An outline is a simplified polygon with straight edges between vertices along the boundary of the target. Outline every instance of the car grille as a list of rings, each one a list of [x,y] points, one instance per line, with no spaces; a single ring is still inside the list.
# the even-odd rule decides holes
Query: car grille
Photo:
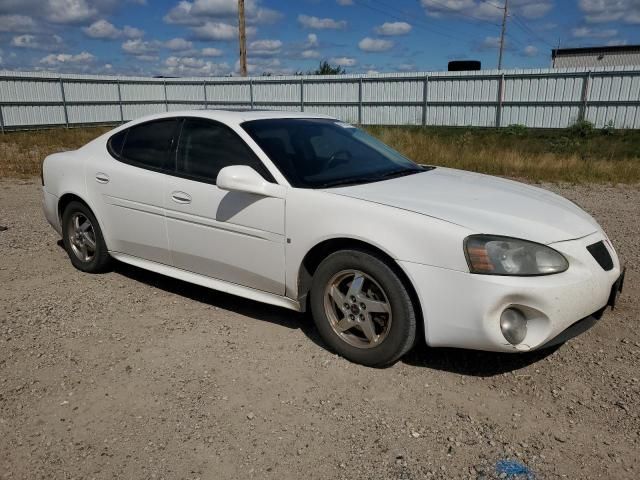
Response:
[[[598,263],[605,271],[610,271],[613,267],[613,263],[612,258],[610,254],[603,241],[601,241],[588,246],[587,245],[587,249]]]

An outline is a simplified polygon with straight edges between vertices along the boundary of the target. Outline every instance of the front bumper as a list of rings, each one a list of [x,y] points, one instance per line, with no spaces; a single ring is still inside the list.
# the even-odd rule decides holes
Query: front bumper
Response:
[[[585,332],[597,324],[602,317],[607,307],[614,309],[618,297],[623,289],[625,274],[625,270],[624,268],[621,274],[612,286],[608,302],[606,306],[589,316],[580,320],[569,327],[557,336],[549,341],[540,348],[549,348],[563,343]]]
[[[587,246],[604,239],[603,233],[596,233],[581,239],[555,243],[551,246],[565,255],[571,265],[567,271],[556,275],[533,277],[517,277],[478,275],[408,262],[400,262],[416,288],[422,309],[427,344],[436,347],[454,347],[503,352],[528,351],[545,347],[569,328],[603,310],[608,305],[612,290],[620,277],[620,265],[615,251],[608,245],[614,266],[610,271],[605,271],[587,250]],[[527,334],[523,342],[515,346],[506,341],[499,327],[501,312],[510,307],[519,309],[527,318]],[[583,332],[577,327],[570,332]]]

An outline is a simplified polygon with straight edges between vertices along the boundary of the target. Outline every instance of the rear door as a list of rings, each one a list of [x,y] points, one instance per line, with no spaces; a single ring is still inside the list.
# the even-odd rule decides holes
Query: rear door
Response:
[[[171,265],[164,212],[163,197],[169,173],[175,172],[175,164],[170,155],[178,122],[175,118],[157,120],[136,125],[113,136],[108,143],[109,152],[100,159],[94,159],[88,163],[86,172],[88,189],[94,193],[94,204],[98,205],[99,213],[109,250],[164,264]]]
[[[215,183],[219,171],[229,165],[249,165],[270,181],[274,181],[268,171],[244,141],[228,126],[210,120],[198,118],[185,118],[177,145],[177,176],[168,179],[165,191],[165,202],[168,235],[174,266],[191,272],[272,293],[284,294],[285,285],[284,278],[285,231],[284,227],[285,199],[269,198],[242,192],[230,192],[219,189]]]

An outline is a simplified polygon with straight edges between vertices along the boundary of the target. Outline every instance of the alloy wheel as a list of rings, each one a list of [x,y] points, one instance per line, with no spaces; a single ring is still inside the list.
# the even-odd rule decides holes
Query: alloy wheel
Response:
[[[324,296],[324,306],[327,317],[334,332],[343,340],[353,346],[360,348],[373,348],[382,343],[389,333],[392,320],[391,306],[385,292],[378,282],[371,276],[359,270],[344,270],[333,276],[327,284]]]

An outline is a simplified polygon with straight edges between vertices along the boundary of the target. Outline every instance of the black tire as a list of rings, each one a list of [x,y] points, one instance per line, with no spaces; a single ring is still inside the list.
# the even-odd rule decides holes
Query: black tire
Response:
[[[97,220],[89,208],[83,203],[76,201],[72,201],[66,207],[62,216],[62,229],[63,243],[71,262],[75,268],[84,272],[91,273],[100,273],[108,270],[112,260],[110,256]],[[73,227],[72,222],[75,221],[76,216],[89,220],[93,234],[91,238],[95,240],[95,249],[93,254],[88,260],[83,260],[76,252],[72,243]]]
[[[322,261],[313,276],[310,298],[310,304],[314,322],[322,338],[330,348],[350,361],[372,367],[384,367],[393,364],[414,346],[417,332],[416,311],[408,291],[402,280],[385,261],[370,253],[358,250],[344,250],[332,254]],[[327,290],[329,283],[343,272],[351,270],[359,271],[374,280],[382,289],[390,309],[392,317],[385,337],[376,345],[365,348],[353,345],[336,332],[328,315],[325,301],[331,303],[327,298]],[[345,303],[345,312],[349,312]]]

